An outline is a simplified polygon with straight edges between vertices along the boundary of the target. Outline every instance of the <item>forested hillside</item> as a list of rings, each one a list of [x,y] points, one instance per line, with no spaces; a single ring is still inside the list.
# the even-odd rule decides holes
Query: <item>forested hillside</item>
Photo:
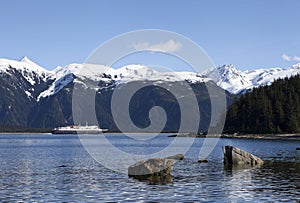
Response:
[[[276,80],[272,85],[256,88],[236,99],[236,100],[228,110],[224,132],[233,133],[293,133],[300,132],[300,75],[289,78],[281,79]]]

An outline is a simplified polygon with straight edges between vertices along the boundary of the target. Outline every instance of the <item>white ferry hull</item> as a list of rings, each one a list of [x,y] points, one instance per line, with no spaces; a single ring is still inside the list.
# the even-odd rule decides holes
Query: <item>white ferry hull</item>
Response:
[[[61,128],[56,128],[52,130],[52,134],[98,134],[103,133],[108,131],[107,129],[95,128],[75,127],[59,127]]]
[[[98,134],[103,133],[108,131],[102,131],[104,130],[98,131],[78,131],[74,130],[76,131],[61,130],[54,130],[53,129],[52,134]]]

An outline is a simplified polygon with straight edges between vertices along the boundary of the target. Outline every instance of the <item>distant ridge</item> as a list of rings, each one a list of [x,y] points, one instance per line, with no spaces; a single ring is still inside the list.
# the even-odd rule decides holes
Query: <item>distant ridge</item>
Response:
[[[227,104],[231,104],[232,100],[238,94],[246,93],[247,91],[259,86],[270,85],[277,78],[289,77],[300,73],[300,65],[298,64],[286,69],[279,68],[263,69],[248,71],[240,71],[232,65],[226,65],[202,73],[186,72],[159,72],[142,65],[128,65],[118,69],[100,65],[72,64],[62,67],[59,66],[50,72],[32,61],[27,57],[24,57],[19,61],[4,59],[0,59],[0,125],[6,125],[23,126],[31,128],[49,128],[73,124],[72,109],[72,93],[74,88],[82,88],[82,92],[92,90],[98,99],[96,104],[97,114],[104,126],[101,127],[116,131],[118,130],[114,123],[110,110],[111,106],[111,98],[115,88],[124,87],[129,84],[141,85],[146,81],[150,82],[155,85],[152,87],[142,89],[139,94],[135,94],[135,99],[139,100],[130,103],[134,104],[132,118],[138,123],[145,127],[149,124],[148,115],[150,106],[160,104],[170,111],[169,115],[171,120],[167,124],[165,131],[175,131],[181,121],[176,118],[180,115],[180,110],[176,101],[168,89],[158,88],[160,83],[167,87],[171,87],[175,84],[186,82],[197,96],[203,122],[199,128],[204,132],[210,119],[209,115],[211,104],[209,100],[211,95],[207,95],[207,86],[213,87],[215,98],[221,92],[226,94]],[[180,93],[181,98],[189,96],[188,91]],[[197,112],[195,109],[191,114]]]
[[[7,70],[9,66],[24,72],[33,72],[42,76],[43,80],[51,80],[53,84],[49,86],[49,90],[40,94],[38,98],[45,97],[58,92],[52,90],[56,88],[53,85],[60,85],[60,89],[65,85],[69,84],[75,77],[70,77],[70,74],[79,77],[89,78],[93,80],[101,80],[106,81],[109,79],[116,80],[124,82],[134,80],[161,80],[165,81],[184,80],[192,82],[205,82],[212,80],[219,86],[232,94],[240,94],[257,87],[269,85],[275,80],[281,78],[289,77],[300,74],[300,63],[294,65],[288,68],[270,68],[247,71],[240,71],[232,64],[228,64],[199,73],[189,72],[158,72],[143,65],[128,65],[118,69],[114,69],[106,66],[99,66],[93,69],[85,69],[87,65],[81,64],[71,64],[63,67],[57,66],[54,70],[50,71],[47,70],[35,63],[26,56],[18,61],[4,59],[0,59],[0,71]],[[64,84],[60,83],[64,80]],[[28,77],[29,80],[32,80]]]
[[[288,68],[276,68],[260,69],[248,71],[242,71],[238,70],[235,66],[231,64],[222,66],[215,69],[209,70],[202,74],[209,78],[212,78],[217,85],[233,94],[238,94],[247,92],[248,90],[252,90],[253,88],[272,84],[276,79],[282,79],[286,77],[296,76],[294,75],[300,74],[300,62]]]

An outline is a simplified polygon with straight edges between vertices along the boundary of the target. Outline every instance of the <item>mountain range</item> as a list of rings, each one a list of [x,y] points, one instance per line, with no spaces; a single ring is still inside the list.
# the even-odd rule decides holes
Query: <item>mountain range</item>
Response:
[[[209,116],[210,104],[207,89],[208,84],[216,90],[216,94],[221,91],[226,90],[227,100],[229,104],[232,99],[235,95],[242,94],[256,87],[270,85],[274,80],[300,74],[300,64],[293,65],[289,68],[277,68],[261,69],[249,71],[241,71],[237,69],[232,65],[226,65],[211,69],[201,73],[187,72],[160,72],[142,65],[131,65],[125,66],[119,69],[114,69],[110,67],[82,64],[71,64],[64,67],[57,66],[53,71],[47,70],[33,62],[29,58],[25,57],[19,61],[4,59],[0,59],[0,86],[1,90],[0,103],[0,125],[12,125],[39,128],[50,128],[65,125],[73,124],[72,109],[72,95],[74,84],[82,86],[84,90],[92,88],[86,86],[86,81],[97,83],[93,88],[97,93],[96,97],[102,97],[96,101],[96,113],[103,126],[115,130],[119,130],[113,120],[110,109],[110,100],[113,94],[115,88],[125,85],[145,81],[150,81],[154,84],[164,84],[170,86],[185,81],[191,86],[198,100],[202,123],[200,126],[201,131],[207,130]],[[166,114],[171,117],[171,121],[167,122],[165,130],[170,131],[176,130],[180,122],[180,108],[173,97],[161,88],[147,88],[142,90],[143,94],[135,94],[136,100],[132,102],[132,110],[131,117],[134,122],[135,119],[137,125],[143,127],[149,125],[148,110],[153,106],[157,105],[164,106],[171,112]],[[140,107],[135,109],[134,105]]]
[[[202,73],[205,76],[212,79],[217,85],[226,90],[232,94],[237,94],[244,93],[255,88],[272,84],[275,80],[293,76],[300,74],[300,62],[288,68],[271,68],[252,70],[241,71],[239,70],[231,64],[218,67],[215,69],[208,70]]]

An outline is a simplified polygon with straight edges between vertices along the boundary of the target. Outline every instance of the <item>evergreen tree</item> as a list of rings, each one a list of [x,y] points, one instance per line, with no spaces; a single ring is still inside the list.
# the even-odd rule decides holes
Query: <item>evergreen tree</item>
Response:
[[[293,133],[300,132],[300,76],[298,75],[289,78],[279,79],[271,84],[273,85],[256,88],[235,100],[228,110],[224,131],[231,133],[239,132],[246,133]]]

